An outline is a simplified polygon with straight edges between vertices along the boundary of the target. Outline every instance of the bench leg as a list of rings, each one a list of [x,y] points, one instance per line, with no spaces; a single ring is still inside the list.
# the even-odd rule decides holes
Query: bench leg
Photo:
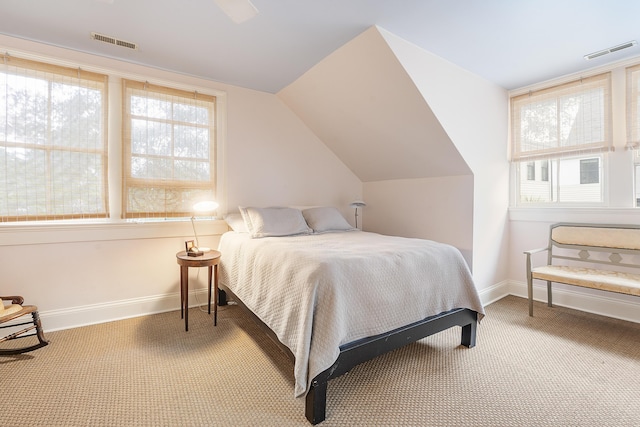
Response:
[[[548,307],[552,307],[552,283],[551,281],[547,281],[547,285],[548,303]]]
[[[533,317],[533,281],[531,269],[531,258],[529,254],[527,254],[526,261],[527,283],[528,298],[529,308],[529,316]]]
[[[533,317],[533,291],[532,280],[531,274],[528,274],[527,281],[528,298],[529,308],[529,316]]]

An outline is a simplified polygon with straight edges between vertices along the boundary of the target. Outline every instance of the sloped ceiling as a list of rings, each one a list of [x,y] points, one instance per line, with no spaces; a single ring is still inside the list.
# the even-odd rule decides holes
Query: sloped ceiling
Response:
[[[407,73],[398,60],[376,26],[370,28],[331,54],[277,94],[305,123],[363,182],[465,175],[470,175],[471,171]]]
[[[259,11],[257,16],[240,24],[233,23],[212,0],[1,0],[0,5],[0,33],[5,35],[194,76],[276,94],[329,54],[371,26],[377,25],[422,48],[506,89],[513,89],[640,55],[640,44],[587,62],[583,55],[640,38],[640,2],[632,0],[330,0],[252,0]],[[91,40],[91,31],[138,44],[136,51]]]

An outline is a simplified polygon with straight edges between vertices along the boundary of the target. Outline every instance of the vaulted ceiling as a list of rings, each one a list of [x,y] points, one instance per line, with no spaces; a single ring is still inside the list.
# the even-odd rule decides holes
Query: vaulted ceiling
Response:
[[[583,59],[584,55],[633,40],[640,40],[640,2],[627,0],[400,0],[252,0],[259,13],[248,21],[236,24],[211,0],[1,0],[0,5],[0,33],[12,36],[273,93],[292,83],[321,60],[370,27],[376,25],[422,48],[507,89],[512,89],[619,60],[640,55],[639,45],[588,61]],[[93,32],[134,43],[136,50],[95,41],[89,36]]]

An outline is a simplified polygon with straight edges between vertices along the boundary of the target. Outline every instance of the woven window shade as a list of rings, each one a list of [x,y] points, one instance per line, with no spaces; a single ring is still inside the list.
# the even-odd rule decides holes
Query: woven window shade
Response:
[[[640,149],[640,113],[639,109],[640,99],[640,65],[638,65],[626,68],[626,115],[627,137],[626,149]]]
[[[194,202],[206,199],[215,200],[216,176],[216,141],[215,137],[216,97],[129,80],[123,81],[123,218],[159,218],[192,216]]]
[[[511,98],[511,123],[512,127],[511,148],[511,157],[513,161],[534,160],[572,156],[613,150],[611,131],[611,73],[606,73],[517,96]]]
[[[108,217],[107,146],[107,76],[78,69],[68,68],[4,55],[0,57],[0,222],[94,218]]]

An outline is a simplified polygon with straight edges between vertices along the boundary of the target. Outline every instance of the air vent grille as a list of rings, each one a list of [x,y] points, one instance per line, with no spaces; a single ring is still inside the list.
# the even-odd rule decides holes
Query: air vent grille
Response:
[[[137,50],[138,48],[137,44],[135,43],[119,39],[109,36],[93,32],[91,32],[91,38],[97,41],[123,47],[134,50]]]
[[[622,44],[592,53],[584,56],[584,60],[590,60],[607,54],[619,51],[625,49],[629,48],[637,44],[637,41],[633,40]]]

